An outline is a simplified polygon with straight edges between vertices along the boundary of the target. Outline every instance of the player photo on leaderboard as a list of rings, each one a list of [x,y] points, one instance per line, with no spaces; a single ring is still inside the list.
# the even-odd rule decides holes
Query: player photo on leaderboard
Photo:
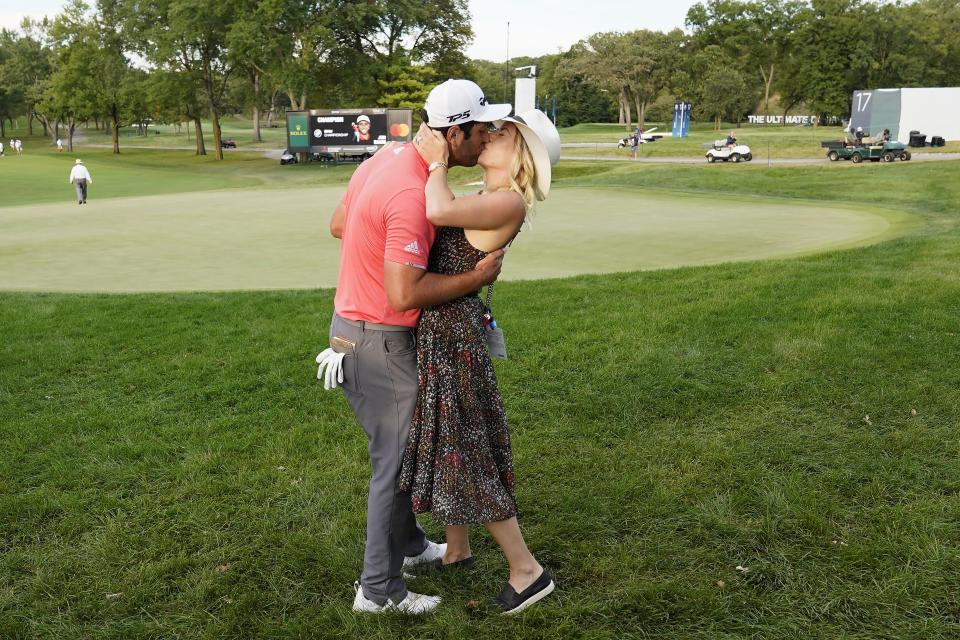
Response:
[[[362,114],[357,117],[356,122],[351,123],[354,131],[354,137],[356,142],[365,142],[370,141],[371,137],[370,131],[371,125],[370,118],[366,115]]]
[[[330,115],[314,116],[313,121],[313,136],[316,140],[329,144],[352,144],[357,143],[382,145],[386,143],[386,116],[378,114],[373,116],[378,120],[376,128],[369,115],[362,113],[358,115]]]

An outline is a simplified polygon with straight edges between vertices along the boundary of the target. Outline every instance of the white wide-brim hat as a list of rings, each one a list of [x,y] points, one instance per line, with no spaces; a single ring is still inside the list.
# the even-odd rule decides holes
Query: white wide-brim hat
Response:
[[[532,109],[521,114],[506,117],[494,123],[500,128],[506,122],[514,123],[531,152],[537,175],[537,186],[544,199],[548,195],[550,187],[552,174],[552,167],[559,159],[561,151],[561,143],[559,134],[556,128],[544,112],[537,109]]]
[[[429,93],[424,106],[428,116],[427,125],[434,129],[466,124],[472,122],[492,122],[506,117],[512,109],[511,104],[492,104],[488,103],[481,88],[474,82],[464,79],[450,79],[437,86]]]

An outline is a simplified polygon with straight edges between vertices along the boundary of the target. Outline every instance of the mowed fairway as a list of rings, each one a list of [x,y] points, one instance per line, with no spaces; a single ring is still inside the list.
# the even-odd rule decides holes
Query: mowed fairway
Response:
[[[314,288],[336,285],[340,244],[327,233],[328,217],[345,189],[342,185],[312,188],[229,190],[92,200],[83,208],[72,202],[11,207],[0,210],[0,288],[9,290],[77,292],[137,292]],[[919,226],[916,217],[859,208],[756,197],[709,196],[628,189],[558,188],[542,203],[509,252],[503,279],[540,279],[590,273],[607,273],[791,256],[876,242]]]

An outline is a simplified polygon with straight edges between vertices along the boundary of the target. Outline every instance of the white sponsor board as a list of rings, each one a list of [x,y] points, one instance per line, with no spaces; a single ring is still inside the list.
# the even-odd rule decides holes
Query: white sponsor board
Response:
[[[748,115],[748,121],[752,124],[798,124],[803,125],[812,124],[816,124],[818,119],[816,115]]]
[[[520,114],[535,108],[536,82],[536,78],[517,78],[515,82],[514,114]]]

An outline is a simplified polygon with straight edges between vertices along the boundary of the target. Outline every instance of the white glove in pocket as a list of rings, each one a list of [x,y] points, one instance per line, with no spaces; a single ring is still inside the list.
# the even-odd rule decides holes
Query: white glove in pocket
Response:
[[[324,379],[324,389],[329,390],[336,387],[343,382],[343,371],[342,362],[345,354],[336,352],[329,347],[317,356],[316,361],[319,365],[317,375],[317,379]]]

